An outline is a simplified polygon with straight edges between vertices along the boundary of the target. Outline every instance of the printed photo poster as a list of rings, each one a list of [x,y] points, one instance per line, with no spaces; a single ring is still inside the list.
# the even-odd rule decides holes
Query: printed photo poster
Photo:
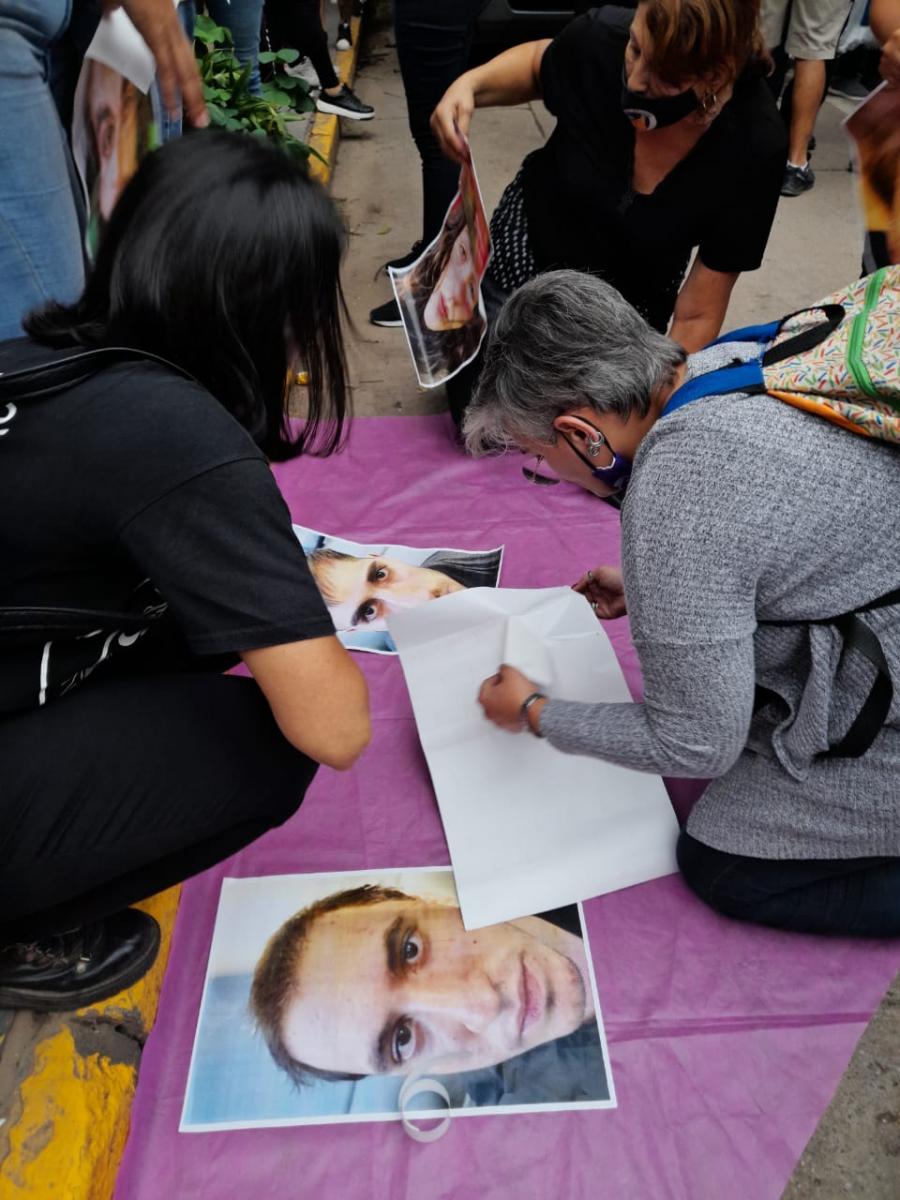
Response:
[[[468,157],[461,167],[459,189],[450,205],[439,235],[410,267],[389,271],[419,383],[422,387],[433,388],[451,378],[476,356],[486,333],[487,323],[481,292],[481,282],[487,268],[491,252],[489,226],[470,151],[466,142]]]
[[[586,1109],[612,1109],[616,1104],[591,957],[580,906],[575,905],[466,933],[461,922],[451,868],[433,867],[223,880],[180,1125],[185,1133],[260,1127],[447,1117]],[[426,1091],[410,1100],[414,1080],[422,1080]]]
[[[846,119],[845,127],[852,140],[860,175],[861,202],[865,226],[870,239],[874,266],[900,263],[900,88],[882,84]]]
[[[104,16],[86,53],[75,94],[72,127],[72,151],[84,192],[87,209],[86,249],[90,260],[94,259],[100,239],[120,195],[146,153],[158,145],[161,119],[157,89],[153,85],[156,67],[151,53],[131,22],[120,8]]]
[[[418,548],[392,543],[361,543],[294,524],[293,529],[305,553],[314,578],[331,615],[340,641],[349,649],[384,654],[396,654],[396,648],[387,628],[387,618],[393,614],[468,588],[498,586],[504,547],[478,551],[443,548]]]

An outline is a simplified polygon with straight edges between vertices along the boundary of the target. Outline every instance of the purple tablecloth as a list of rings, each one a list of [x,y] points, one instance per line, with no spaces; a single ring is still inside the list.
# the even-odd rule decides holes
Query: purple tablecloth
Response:
[[[707,911],[675,876],[587,902],[585,910],[619,1106],[615,1111],[498,1116],[455,1121],[443,1139],[428,1146],[412,1142],[398,1124],[358,1124],[179,1135],[178,1127],[221,877],[448,863],[449,858],[397,659],[360,654],[372,691],[374,743],[356,769],[343,775],[322,769],[297,816],[233,858],[185,885],[155,1028],[144,1050],[129,1139],[117,1182],[116,1200],[261,1200],[276,1196],[333,1200],[668,1200],[776,1200],[841,1077],[858,1038],[899,964],[897,943],[810,938],[739,926]],[[507,547],[502,584],[539,587],[571,582],[588,567],[618,558],[618,515],[612,508],[566,485],[545,490],[524,483],[517,456],[473,463],[451,448],[445,417],[358,419],[347,452],[329,461],[301,460],[276,471],[296,522],[357,539],[467,548]],[[639,692],[638,666],[624,620],[606,626],[633,690]],[[675,782],[669,788],[681,814],[698,791],[695,783]]]

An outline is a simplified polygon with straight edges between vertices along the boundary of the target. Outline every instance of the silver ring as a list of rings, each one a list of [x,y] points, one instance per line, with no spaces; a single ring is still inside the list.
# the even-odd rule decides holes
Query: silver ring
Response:
[[[592,609],[596,615],[596,613],[598,608],[598,602],[594,601],[591,604]]]
[[[589,569],[586,573],[586,577],[588,581],[593,582],[594,578],[592,570]]]

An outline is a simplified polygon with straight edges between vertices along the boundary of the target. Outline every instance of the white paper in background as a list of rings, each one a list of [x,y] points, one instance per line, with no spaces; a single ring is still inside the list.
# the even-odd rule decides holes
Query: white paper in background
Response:
[[[123,9],[117,8],[104,14],[86,53],[86,57],[96,60],[126,77],[142,92],[147,93],[155,77],[156,70],[154,56]]]
[[[464,924],[471,929],[543,911],[676,872],[677,821],[661,777],[624,769],[597,759],[565,754],[527,733],[512,735],[487,722],[476,700],[480,684],[504,661],[516,666],[556,698],[584,702],[631,702],[630,694],[611,645],[585,599],[568,588],[530,590],[478,588],[448,596],[432,604],[389,618],[389,629],[397,645],[447,837]]]

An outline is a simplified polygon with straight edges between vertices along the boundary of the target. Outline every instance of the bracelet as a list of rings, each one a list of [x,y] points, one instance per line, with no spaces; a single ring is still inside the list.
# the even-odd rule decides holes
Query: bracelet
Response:
[[[542,739],[544,736],[539,729],[532,726],[528,719],[528,712],[532,705],[539,700],[547,700],[548,698],[545,694],[539,691],[535,691],[525,699],[520,707],[520,713],[528,729],[535,736]]]

